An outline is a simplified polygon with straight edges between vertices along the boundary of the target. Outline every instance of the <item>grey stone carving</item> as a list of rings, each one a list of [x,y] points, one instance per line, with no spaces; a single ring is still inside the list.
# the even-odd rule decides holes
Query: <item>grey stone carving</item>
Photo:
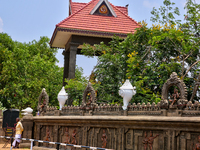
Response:
[[[177,107],[182,108],[185,106],[186,106],[187,102],[188,102],[187,97],[187,89],[185,84],[179,77],[178,79],[177,73],[173,72],[170,76],[170,77],[165,83],[163,86],[162,91],[162,95],[161,99],[162,99],[160,103],[161,103],[161,108],[166,108],[166,110],[169,106],[168,94],[169,90],[169,89],[171,86],[175,86],[179,89],[180,93],[180,98],[177,102]]]
[[[40,115],[43,115],[46,111],[47,107],[49,103],[49,97],[45,89],[46,88],[43,88],[41,93],[38,99],[38,103],[37,110],[38,110]]]

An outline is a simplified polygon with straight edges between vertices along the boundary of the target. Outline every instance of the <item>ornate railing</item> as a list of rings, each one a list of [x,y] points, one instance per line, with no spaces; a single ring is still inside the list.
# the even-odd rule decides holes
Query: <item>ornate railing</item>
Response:
[[[136,103],[130,104],[129,103],[127,110],[124,111],[121,104],[117,105],[118,104],[92,104],[88,106],[65,106],[61,109],[63,110],[58,110],[56,106],[47,106],[46,112],[43,114],[46,116],[52,116],[57,115],[62,116],[79,115],[77,116],[92,115],[119,115],[124,116],[122,115],[128,116],[143,115],[162,116],[167,116],[166,112],[170,113],[178,111],[179,116],[189,116],[193,115],[196,116],[200,116],[200,103],[196,101],[195,103],[189,102],[181,109],[175,105],[172,107],[168,106],[168,107],[164,109],[160,107],[160,102],[156,104],[154,103],[150,104],[150,103],[145,104],[145,103],[140,104],[142,103],[134,104]]]

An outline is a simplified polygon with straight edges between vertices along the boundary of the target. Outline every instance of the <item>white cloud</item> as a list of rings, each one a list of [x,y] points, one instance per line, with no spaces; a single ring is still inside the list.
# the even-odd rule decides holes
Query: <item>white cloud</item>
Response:
[[[3,32],[3,21],[0,16],[0,33]]]
[[[143,3],[144,7],[151,8],[152,9],[154,7],[159,7],[160,6],[159,3],[153,2],[149,2],[149,0],[144,0]]]

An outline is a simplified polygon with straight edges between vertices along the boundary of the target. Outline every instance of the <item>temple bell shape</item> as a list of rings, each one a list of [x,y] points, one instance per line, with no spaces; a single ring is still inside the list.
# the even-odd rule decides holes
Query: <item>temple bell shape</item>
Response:
[[[63,107],[65,103],[68,98],[68,93],[65,92],[64,85],[58,95],[58,97],[57,97],[59,102],[60,108],[60,110],[62,110],[62,106]]]
[[[136,90],[135,90],[136,88],[132,86],[129,80],[127,79],[124,84],[120,87],[119,94],[122,98],[123,96],[123,107],[122,105],[123,110],[126,110],[129,103],[132,97],[132,96],[136,94]]]

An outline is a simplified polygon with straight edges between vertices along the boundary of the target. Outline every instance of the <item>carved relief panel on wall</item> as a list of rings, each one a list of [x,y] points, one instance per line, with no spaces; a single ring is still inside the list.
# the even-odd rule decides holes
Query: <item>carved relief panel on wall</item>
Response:
[[[168,147],[166,146],[168,145],[164,145],[166,137],[165,139],[166,134],[165,136],[165,131],[159,131],[143,130],[135,130],[133,131],[134,137],[134,150],[165,150],[164,148],[165,146]],[[133,148],[131,149],[130,147],[130,150],[133,150]]]
[[[59,133],[59,139],[58,137],[59,142],[67,144],[80,145],[81,145],[83,144],[79,142],[83,140],[79,138],[83,138],[82,137],[81,133],[82,134],[81,128],[77,127],[63,126],[61,128],[60,126]],[[60,146],[60,149],[76,149],[70,146]]]
[[[177,149],[182,150],[200,150],[200,133],[183,132],[179,132],[179,134],[177,134],[177,140],[176,145]]]
[[[37,133],[40,133],[40,138],[38,138],[44,141],[46,141],[53,142],[55,139],[55,137],[53,137],[57,135],[54,135],[53,130],[54,132],[54,130],[53,126],[45,126],[47,125],[43,126],[45,125],[41,126],[40,130],[41,131]],[[49,147],[51,148],[54,146],[52,144],[44,143],[40,143],[39,146]]]
[[[111,128],[92,128],[90,127],[87,131],[87,144],[85,145],[91,145],[89,146],[95,147],[108,148],[117,149],[118,142],[117,141],[118,136],[116,135],[117,133],[117,129]]]
[[[53,126],[36,124],[35,128],[37,132],[35,135],[36,139],[47,141],[59,142],[68,144],[81,145],[87,145],[93,147],[98,147],[110,149],[121,150],[200,150],[200,133],[196,132],[189,132],[173,130],[152,130],[134,129],[121,127],[117,128],[107,128],[93,127],[83,126],[83,127],[65,126]],[[54,148],[53,145],[45,143],[39,143],[39,146],[45,147]],[[73,149],[73,147],[69,146],[60,146],[60,150],[64,150]],[[54,133],[58,130],[57,134]]]
[[[134,130],[131,129],[127,130],[127,133],[125,130],[126,134],[125,132],[125,137],[126,149],[130,149],[130,150],[134,148],[134,138],[133,131]]]

